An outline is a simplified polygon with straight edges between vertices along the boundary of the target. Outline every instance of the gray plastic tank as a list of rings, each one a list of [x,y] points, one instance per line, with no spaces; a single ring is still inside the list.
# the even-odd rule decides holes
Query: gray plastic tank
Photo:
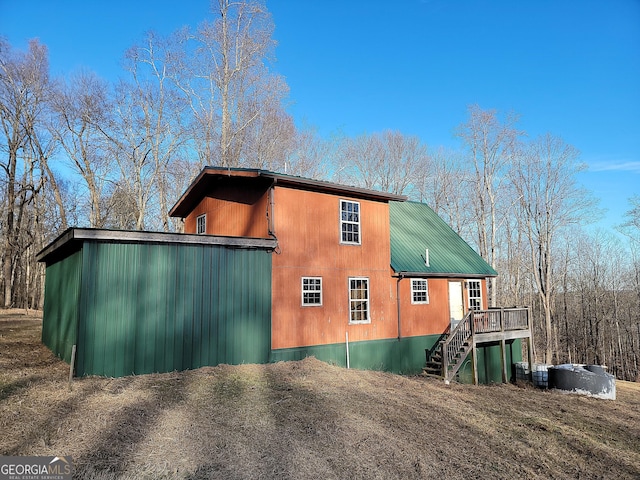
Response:
[[[548,368],[549,376],[548,380],[550,389],[556,389],[608,399],[616,399],[615,377],[605,371],[604,367],[597,365],[582,365],[565,364]]]

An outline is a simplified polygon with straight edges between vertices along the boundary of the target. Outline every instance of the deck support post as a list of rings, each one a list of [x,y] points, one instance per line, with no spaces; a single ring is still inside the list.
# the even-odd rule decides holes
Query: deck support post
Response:
[[[501,307],[499,316],[500,326],[500,332],[502,333],[502,337],[500,343],[501,352],[502,370],[502,383],[507,383],[507,377],[506,354],[506,345],[504,337],[505,325],[504,326],[505,320],[504,310]]]
[[[529,370],[528,379],[532,384],[533,382],[533,346],[532,337],[530,336],[528,337],[527,338],[527,350],[528,354]]]
[[[471,361],[472,365],[472,369],[474,380],[474,385],[478,385],[478,376],[477,361],[477,357],[476,344],[474,339],[472,338],[471,348],[472,350],[472,357]]]
[[[507,374],[506,353],[506,343],[504,339],[501,339],[500,344],[501,354],[502,383],[507,383]]]

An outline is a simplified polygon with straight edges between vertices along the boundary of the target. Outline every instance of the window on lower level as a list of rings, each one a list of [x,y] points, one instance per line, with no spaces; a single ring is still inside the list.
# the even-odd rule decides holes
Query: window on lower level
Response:
[[[411,288],[411,293],[412,297],[411,304],[429,304],[428,281],[425,279],[412,279]]]
[[[369,300],[369,278],[353,277],[349,279],[349,297],[350,313],[349,322],[352,323],[370,323]]]
[[[467,280],[467,290],[469,305],[470,310],[482,310],[481,280]]]
[[[199,234],[205,234],[206,232],[206,214],[202,214],[197,217],[196,222],[196,233]]]
[[[302,277],[302,306],[322,306],[322,277]]]

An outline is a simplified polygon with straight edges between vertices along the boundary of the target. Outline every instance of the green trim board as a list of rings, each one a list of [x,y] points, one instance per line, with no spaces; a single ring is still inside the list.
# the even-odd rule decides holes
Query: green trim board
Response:
[[[426,361],[426,350],[430,349],[441,339],[441,335],[429,335],[404,338],[354,342],[349,343],[350,368],[366,370],[380,370],[399,374],[412,375],[421,373]],[[269,358],[270,362],[285,361],[296,361],[312,356],[322,361],[342,367],[346,367],[346,342],[344,343],[272,350]],[[501,383],[501,359],[499,343],[478,346],[479,383]],[[507,342],[507,364],[508,368],[515,363],[522,360],[522,356],[520,340]],[[473,383],[473,377],[468,359],[461,369],[458,379],[461,383]]]
[[[380,340],[349,342],[349,356],[351,368],[366,370],[379,370],[402,374],[416,374],[421,372],[426,362],[426,350],[430,349],[440,338],[439,334],[428,336],[406,337],[399,340],[397,338]],[[272,350],[269,358],[270,362],[299,360],[312,356],[324,362],[346,367],[346,343],[342,343],[291,348]]]

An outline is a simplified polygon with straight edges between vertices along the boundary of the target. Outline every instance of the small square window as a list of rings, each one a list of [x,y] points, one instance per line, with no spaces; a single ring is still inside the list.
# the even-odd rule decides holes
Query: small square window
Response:
[[[322,277],[302,277],[302,306],[322,306]]]
[[[206,232],[206,214],[201,214],[203,215],[198,216],[196,220],[196,233],[199,234],[205,234]]]
[[[429,304],[428,283],[426,279],[412,279],[411,289],[412,295],[412,304]]]

